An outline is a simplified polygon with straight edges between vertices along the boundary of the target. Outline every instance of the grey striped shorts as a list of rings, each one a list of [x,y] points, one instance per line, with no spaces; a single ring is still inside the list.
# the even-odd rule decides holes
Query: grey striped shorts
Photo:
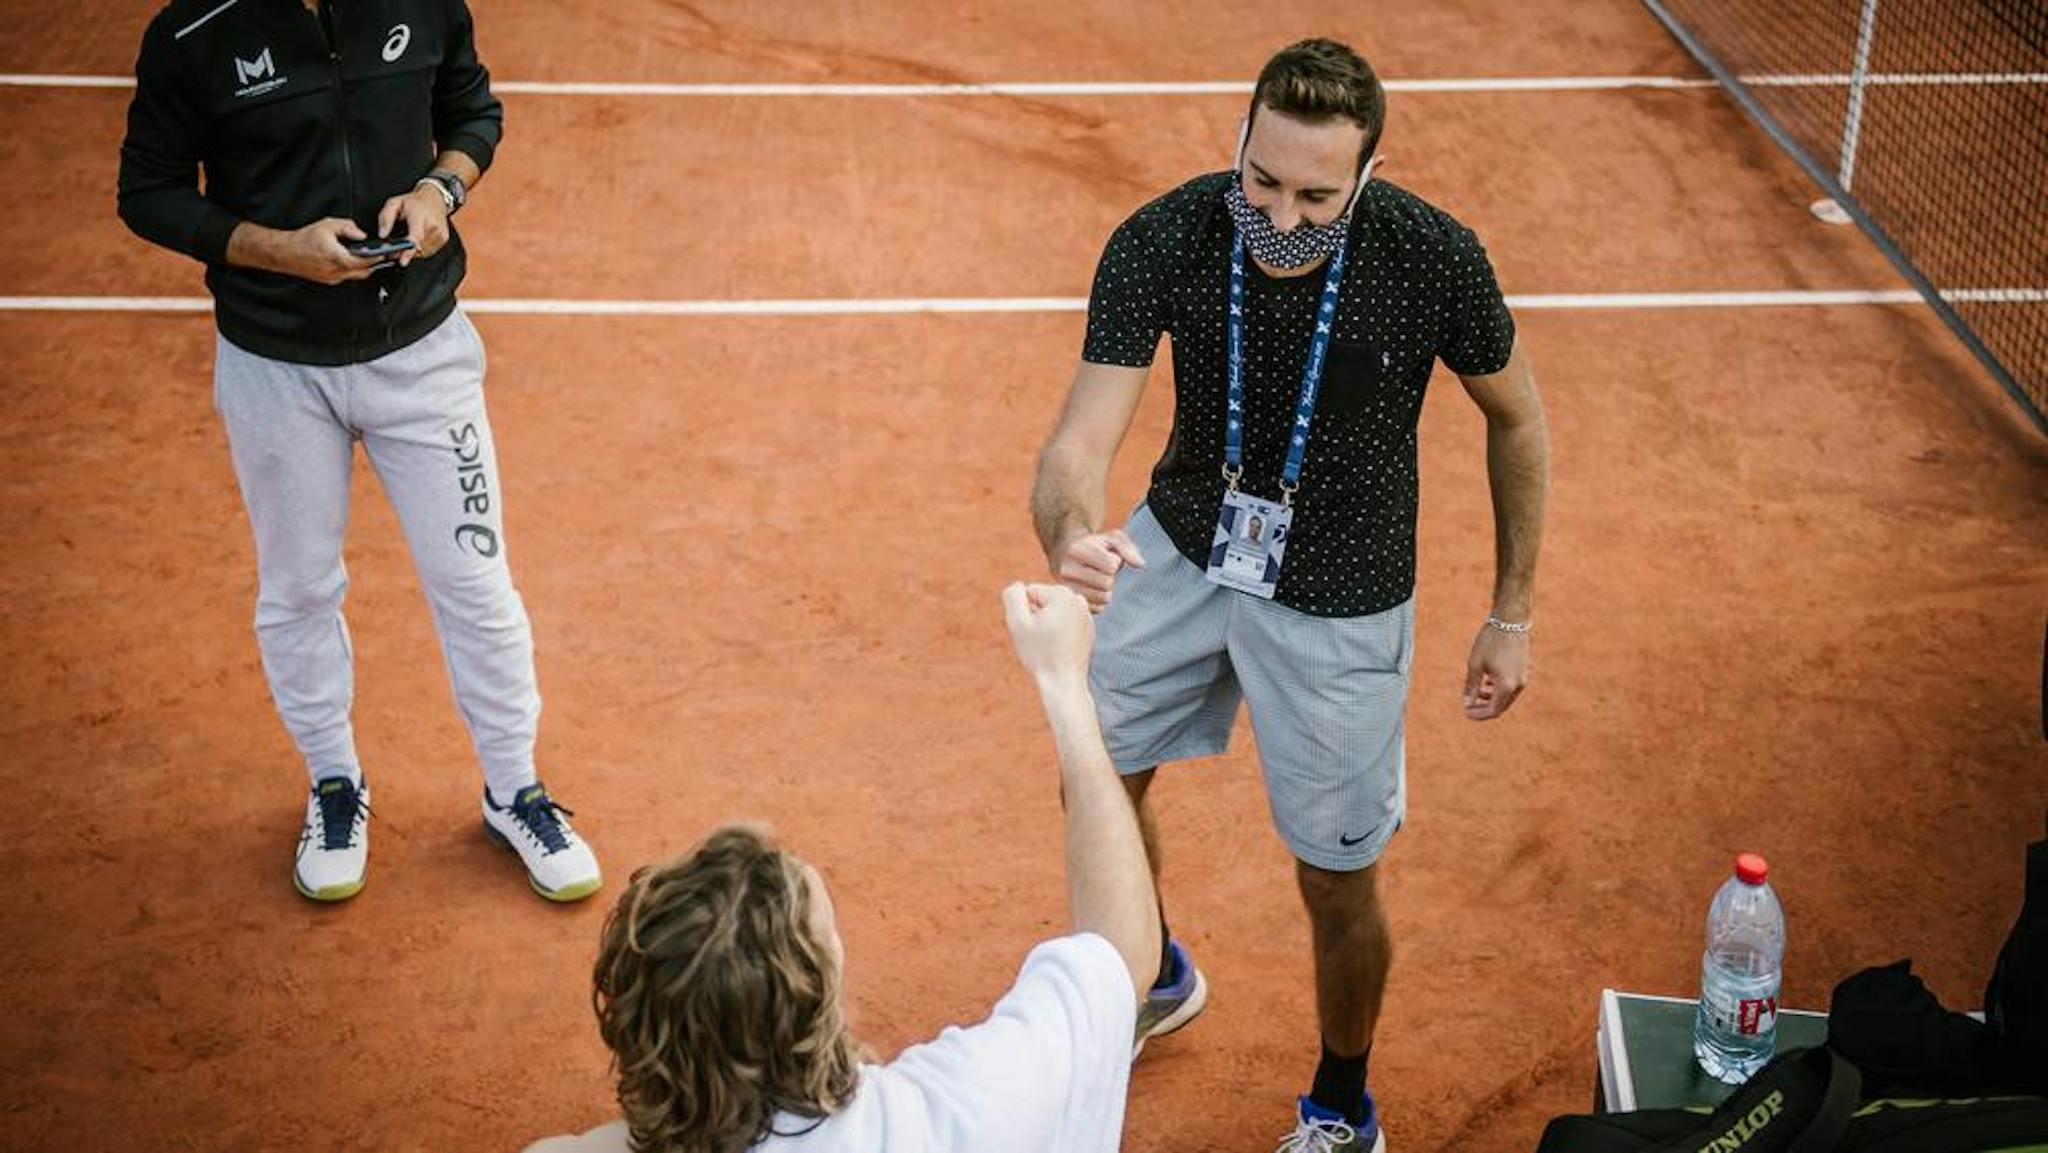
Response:
[[[1405,817],[1404,718],[1413,648],[1413,599],[1382,613],[1350,618],[1320,618],[1214,584],[1179,552],[1147,507],[1141,504],[1125,526],[1148,563],[1143,569],[1126,566],[1118,573],[1111,602],[1099,617],[1090,678],[1108,751],[1119,773],[1136,774],[1165,762],[1224,753],[1241,699],[1248,704],[1273,819],[1284,842],[1301,862],[1331,871],[1353,871],[1373,865]]]

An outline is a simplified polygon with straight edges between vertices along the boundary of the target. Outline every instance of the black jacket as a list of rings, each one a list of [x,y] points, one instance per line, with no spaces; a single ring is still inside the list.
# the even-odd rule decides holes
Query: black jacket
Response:
[[[141,47],[119,174],[119,214],[137,235],[205,262],[219,329],[234,344],[269,358],[320,365],[359,363],[402,347],[429,331],[450,313],[467,263],[459,234],[436,256],[333,287],[225,263],[229,235],[241,220],[289,231],[326,216],[346,216],[371,233],[384,200],[412,189],[441,149],[459,149],[486,169],[501,135],[502,111],[475,51],[470,13],[463,0],[331,0],[332,45],[322,19],[297,0],[172,0],[151,23]]]

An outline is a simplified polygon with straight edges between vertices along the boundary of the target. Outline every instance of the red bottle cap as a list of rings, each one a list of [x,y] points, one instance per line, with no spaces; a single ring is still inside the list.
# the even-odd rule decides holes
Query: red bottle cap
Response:
[[[1761,855],[1745,853],[1737,856],[1735,870],[1737,878],[1746,884],[1759,885],[1765,882],[1768,871],[1767,861]]]

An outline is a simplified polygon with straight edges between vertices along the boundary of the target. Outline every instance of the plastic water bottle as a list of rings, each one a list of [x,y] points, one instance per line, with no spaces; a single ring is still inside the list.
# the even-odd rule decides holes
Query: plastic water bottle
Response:
[[[1700,996],[1694,1031],[1694,1053],[1704,1072],[1724,1082],[1742,1083],[1773,1058],[1785,936],[1784,914],[1775,892],[1767,882],[1767,863],[1760,855],[1742,854],[1736,860],[1735,873],[1715,894],[1707,920]]]

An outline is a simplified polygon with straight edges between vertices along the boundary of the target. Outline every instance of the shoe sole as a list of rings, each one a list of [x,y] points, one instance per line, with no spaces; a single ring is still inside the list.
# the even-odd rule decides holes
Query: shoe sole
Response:
[[[529,884],[533,891],[544,899],[557,903],[573,903],[587,898],[602,889],[602,876],[587,881],[579,882],[557,889],[549,889],[541,885],[529,869],[527,873]],[[517,847],[488,821],[483,821],[483,829],[491,842],[519,857]],[[521,858],[522,867],[525,861]]]
[[[1206,1008],[1208,989],[1206,979],[1200,969],[1195,968],[1195,988],[1181,1007],[1159,1021],[1142,1037],[1138,1039],[1133,1051],[1132,1060],[1136,1061],[1148,1040],[1171,1034],[1186,1026]]]
[[[347,900],[361,891],[365,883],[365,878],[359,878],[355,881],[313,889],[306,886],[294,870],[293,879],[293,888],[302,896],[310,900],[323,903],[332,903]]]

